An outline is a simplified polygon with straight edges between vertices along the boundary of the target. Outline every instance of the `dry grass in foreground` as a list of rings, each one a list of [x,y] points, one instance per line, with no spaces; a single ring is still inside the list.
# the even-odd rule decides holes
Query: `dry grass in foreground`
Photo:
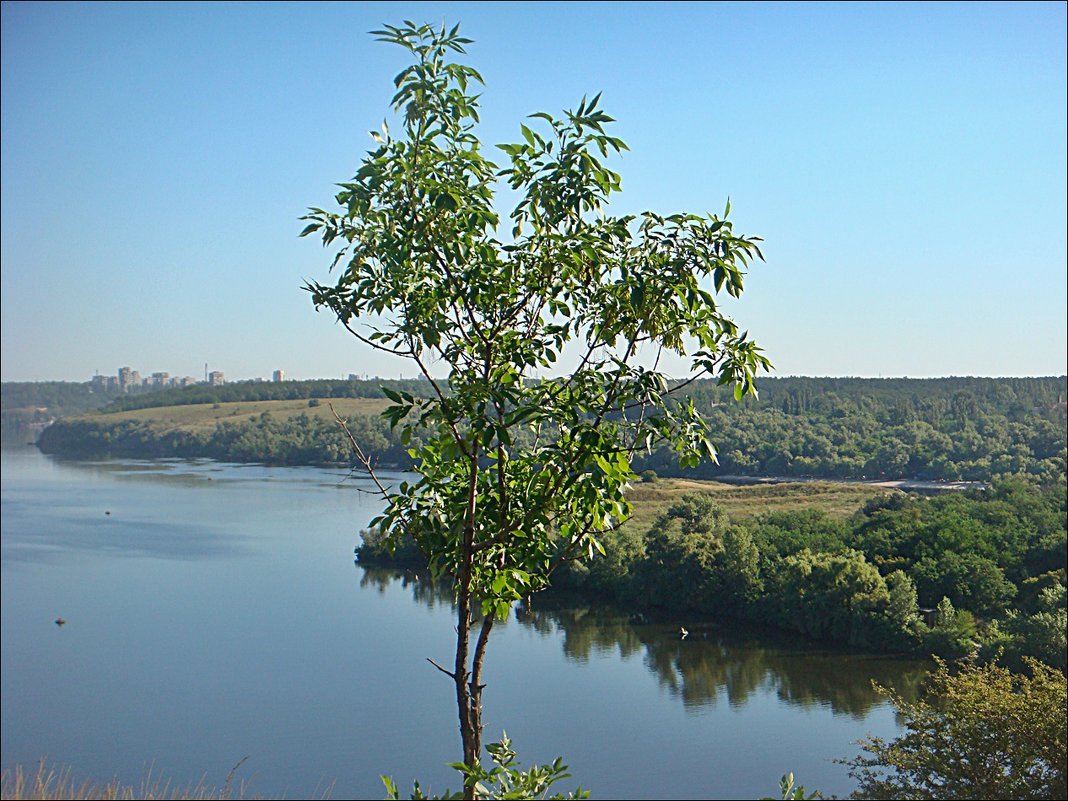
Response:
[[[123,785],[117,778],[103,784],[86,781],[79,783],[73,779],[69,768],[52,768],[42,759],[31,774],[20,765],[11,770],[5,770],[0,779],[0,799],[18,801],[25,799],[68,799],[75,801],[94,799],[144,799],[151,801],[166,799],[240,799],[263,798],[257,795],[247,795],[247,787],[243,781],[234,786],[235,773],[244,761],[239,762],[228,774],[222,788],[208,788],[202,780],[195,785],[176,787],[150,769],[139,785]]]

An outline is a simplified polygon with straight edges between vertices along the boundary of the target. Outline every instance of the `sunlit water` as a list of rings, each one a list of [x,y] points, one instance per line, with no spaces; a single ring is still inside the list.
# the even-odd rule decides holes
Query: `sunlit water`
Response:
[[[379,509],[378,501],[341,470],[172,461],[61,462],[26,449],[2,452],[2,765],[34,764],[42,757],[72,768],[75,777],[139,783],[150,767],[179,787],[201,780],[218,787],[235,763],[247,756],[237,775],[256,795],[382,797],[379,773],[392,774],[405,789],[414,777],[437,792],[458,783],[445,763],[458,759],[459,743],[451,684],[425,660],[449,664],[454,625],[449,600],[424,581],[364,570],[352,562],[359,531]],[[488,657],[485,715],[487,742],[506,729],[525,763],[563,756],[577,782],[602,798],[750,798],[775,793],[779,775],[792,770],[807,787],[844,795],[853,787],[845,768],[831,761],[858,753],[854,741],[868,734],[893,737],[898,731],[892,709],[871,692],[871,678],[909,692],[924,674],[922,664],[737,643],[687,621],[693,633],[680,642],[677,624],[637,625],[602,610],[535,604],[495,630]]]

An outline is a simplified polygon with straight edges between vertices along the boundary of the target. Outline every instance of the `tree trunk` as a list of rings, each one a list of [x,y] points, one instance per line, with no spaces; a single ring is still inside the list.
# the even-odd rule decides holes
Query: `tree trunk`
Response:
[[[471,701],[467,667],[471,624],[469,583],[462,578],[458,596],[456,653],[453,676],[455,685],[464,764],[472,768],[477,764],[481,749],[480,738],[470,714]],[[474,786],[465,779],[464,795],[465,799],[474,799]],[[465,566],[464,573],[470,572]]]

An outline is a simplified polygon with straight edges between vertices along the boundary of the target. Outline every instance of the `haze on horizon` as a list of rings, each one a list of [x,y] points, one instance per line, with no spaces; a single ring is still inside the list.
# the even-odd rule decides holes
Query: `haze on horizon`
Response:
[[[630,4],[609,15],[602,4],[363,3],[359,4],[62,4],[3,2],[0,218],[2,380],[85,380],[121,367],[200,377],[207,362],[233,380],[284,371],[291,378],[410,374],[411,368],[368,351],[310,303],[303,279],[326,280],[332,252],[297,236],[305,208],[330,202],[334,184],[351,176],[372,142],[366,134],[387,116],[393,76],[407,63],[400,49],[376,42],[366,32],[401,19],[455,23],[474,41],[464,59],[485,76],[481,133],[484,147],[515,140],[528,113],[566,109],[597,93],[631,151],[615,163],[625,189],[612,212],[720,212],[729,196],[738,232],[764,237],[767,263],[754,266],[741,301],[726,306],[776,363],[776,374],[890,377],[1064,375],[1068,370],[1068,122],[1068,13],[1063,3],[810,5]]]

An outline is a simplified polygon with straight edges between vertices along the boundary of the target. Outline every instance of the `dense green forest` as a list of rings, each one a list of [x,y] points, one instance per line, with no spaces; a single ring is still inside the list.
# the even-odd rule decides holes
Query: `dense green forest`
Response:
[[[719,464],[706,463],[693,470],[681,471],[674,453],[663,448],[639,457],[634,466],[637,471],[654,470],[658,475],[712,478],[728,475],[846,478],[908,478],[989,481],[999,477],[1024,476],[1047,483],[1060,473],[1066,453],[1065,404],[1066,378],[988,379],[969,378],[915,379],[769,378],[760,380],[760,399],[736,403],[712,381],[696,382],[679,392],[681,399],[691,399],[708,422],[719,451]],[[44,431],[39,442],[45,451],[73,455],[158,456],[203,456],[240,461],[263,461],[288,464],[347,461],[350,457],[343,435],[332,425],[289,417],[221,424],[215,432],[187,432],[106,414],[161,406],[265,400],[382,397],[382,388],[420,395],[429,385],[414,381],[322,381],[232,384],[219,387],[201,386],[119,398],[92,419],[62,420]],[[352,421],[367,436],[364,447],[385,463],[406,465],[407,453],[380,418]]]
[[[1065,377],[1053,378],[987,379],[980,378],[912,379],[789,378],[761,380],[759,400],[734,404],[711,382],[695,384],[691,396],[710,424],[719,449],[719,465],[703,464],[694,475],[709,477],[726,474],[838,477],[888,477],[957,480],[989,480],[1000,475],[1029,474],[1049,479],[1057,473],[1057,462],[1065,453]],[[639,462],[635,467],[674,474],[672,454],[661,451]]]
[[[777,629],[796,632],[813,639],[870,650],[962,656],[975,652],[984,660],[999,659],[1017,669],[1028,656],[1064,670],[1066,615],[1066,491],[1063,477],[1045,488],[1020,480],[1003,481],[986,491],[921,496],[892,493],[868,503],[851,517],[842,519],[817,510],[777,511],[741,523],[727,517],[708,494],[691,494],[668,507],[645,531],[625,526],[604,539],[605,555],[589,563],[568,565],[554,577],[554,588],[603,597],[627,609],[738,624],[748,630]],[[358,556],[363,564],[425,564],[413,541],[404,542],[392,554],[376,532],[365,532]]]
[[[21,443],[29,439],[32,424],[42,425],[54,418],[75,415],[101,408],[119,397],[118,390],[108,391],[93,387],[88,383],[50,381],[46,382],[5,382],[0,385],[0,425],[4,440],[15,439]]]

